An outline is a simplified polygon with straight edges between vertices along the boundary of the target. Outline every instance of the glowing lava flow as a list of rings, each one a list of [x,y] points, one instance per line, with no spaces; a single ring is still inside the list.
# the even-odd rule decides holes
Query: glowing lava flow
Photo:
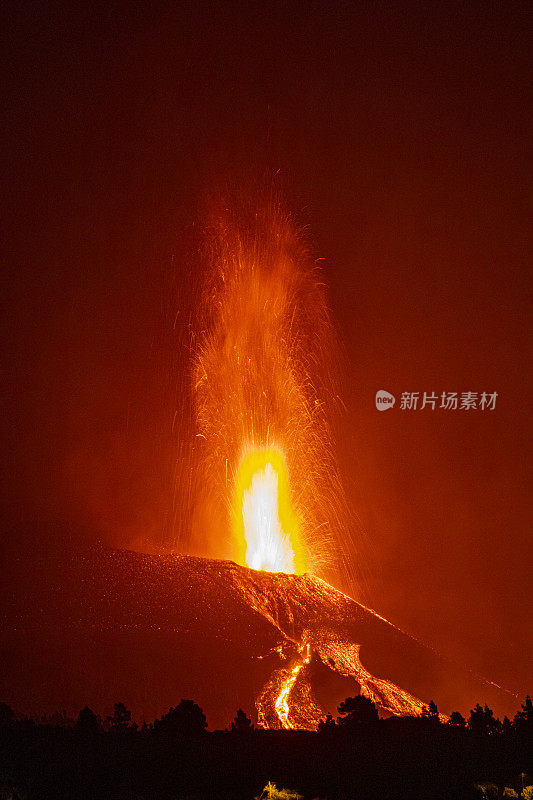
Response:
[[[274,649],[282,661],[288,657],[294,660],[300,653],[300,660],[291,668],[275,665],[256,700],[259,727],[270,729],[283,728],[314,730],[327,711],[320,706],[313,690],[315,669],[324,669],[353,681],[353,694],[361,693],[372,700],[386,714],[420,716],[425,702],[388,678],[374,675],[362,663],[358,627],[366,628],[370,619],[375,626],[378,638],[385,634],[394,638],[402,633],[384,618],[353,600],[324,581],[311,575],[295,576],[277,576],[262,572],[249,571],[235,576],[239,593],[254,610],[270,622],[279,632],[279,645]],[[273,589],[282,578],[284,591],[281,593]]]
[[[294,726],[289,720],[289,708],[288,699],[295,682],[302,667],[309,663],[311,655],[309,644],[305,645],[306,653],[301,663],[296,665],[291,671],[281,690],[279,695],[275,702],[275,709],[283,728],[293,728]]]

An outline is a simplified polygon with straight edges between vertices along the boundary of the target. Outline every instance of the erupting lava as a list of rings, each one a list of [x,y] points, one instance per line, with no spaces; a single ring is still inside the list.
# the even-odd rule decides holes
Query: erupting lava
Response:
[[[219,537],[212,549],[219,555],[255,569],[301,574],[308,571],[333,577],[343,563],[343,540],[348,530],[344,496],[331,447],[330,418],[337,397],[334,385],[335,344],[319,272],[308,253],[300,231],[275,203],[269,202],[259,211],[240,207],[235,215],[226,210],[218,216],[208,236],[207,269],[196,338],[193,383],[200,455],[200,506],[212,513],[206,524]]]
[[[272,200],[259,211],[240,207],[235,215],[226,209],[217,219],[210,232],[207,270],[197,337],[193,375],[198,435],[203,449],[200,472],[206,507],[212,509],[209,527],[231,533],[231,543],[218,542],[217,555],[228,555],[239,564],[257,570],[303,575],[307,572],[338,575],[343,562],[343,540],[348,534],[346,504],[331,445],[330,416],[337,399],[334,385],[335,343],[317,266],[310,258],[300,231]],[[294,714],[294,687],[312,658],[312,645],[301,640],[295,643],[301,658],[291,670],[277,670],[256,702],[262,726],[303,727],[319,719],[319,708],[309,699],[311,712]]]
[[[236,560],[255,569],[300,574],[306,571],[305,551],[300,537],[298,520],[292,509],[285,459],[278,450],[253,450],[242,459],[236,476],[233,515],[234,539]]]
[[[198,433],[203,451],[201,462],[201,487],[212,514],[211,527],[231,532],[231,543],[219,544],[217,555],[227,554],[239,564],[260,571],[302,575],[308,572],[337,575],[343,561],[343,538],[349,536],[345,500],[332,451],[329,418],[336,401],[334,386],[334,340],[325,301],[324,289],[297,228],[272,202],[259,213],[240,209],[236,217],[225,211],[217,221],[209,241],[211,268],[207,271],[194,363],[194,388]],[[292,666],[275,668],[256,700],[259,724],[264,727],[315,728],[324,712],[312,694],[311,679],[313,657],[359,683],[361,691],[392,713],[419,712],[422,702],[392,683],[372,676],[361,664],[358,645],[330,628],[344,597],[318,578],[309,578],[307,601],[328,599],[328,618],[313,621],[311,630],[293,631],[294,616],[287,598],[278,597],[279,608],[271,609],[266,593],[255,598],[255,584],[238,586],[247,603],[278,628]],[[285,603],[290,616],[280,622]]]

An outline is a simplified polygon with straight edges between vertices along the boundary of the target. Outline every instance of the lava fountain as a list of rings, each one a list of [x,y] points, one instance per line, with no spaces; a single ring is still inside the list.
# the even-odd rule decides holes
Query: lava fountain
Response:
[[[335,346],[320,269],[310,256],[302,232],[275,202],[270,201],[258,209],[240,206],[237,212],[225,210],[216,217],[208,230],[205,278],[196,338],[193,377],[198,437],[201,449],[200,484],[212,510],[212,525],[230,537],[218,549],[240,564],[256,569],[299,574],[309,571],[334,577],[342,561],[342,543],[347,529],[344,497],[333,454],[330,420],[337,401],[335,386]]]
[[[219,534],[215,553],[254,570],[301,575],[308,572],[336,583],[345,576],[350,528],[346,501],[333,453],[332,418],[339,402],[336,387],[336,345],[328,312],[320,269],[310,256],[303,233],[275,202],[218,213],[208,231],[205,259],[207,266],[195,337],[193,381],[198,441],[201,447],[199,476],[204,524]],[[244,580],[238,587],[249,604],[261,610],[280,632],[283,647],[292,654],[289,666],[276,668],[255,701],[260,727],[316,728],[322,711],[311,695],[310,676],[313,653],[325,664],[336,663],[327,647],[339,647],[350,665],[343,673],[359,680],[363,671],[321,621],[315,633],[294,630],[289,636],[284,630],[283,608],[290,598],[280,597],[272,608],[266,596],[256,599]],[[369,680],[361,689],[371,695]]]
[[[285,459],[280,451],[273,448],[269,450],[252,449],[242,460],[236,475],[232,516],[236,560],[240,563],[245,563],[253,569],[301,574],[306,571],[306,557],[300,533],[298,519],[292,508],[290,490]]]

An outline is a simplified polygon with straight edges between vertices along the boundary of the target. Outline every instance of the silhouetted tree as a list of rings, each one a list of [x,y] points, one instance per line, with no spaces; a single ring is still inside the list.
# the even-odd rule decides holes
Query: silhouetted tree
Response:
[[[7,727],[11,725],[14,719],[14,712],[12,708],[7,703],[1,702],[0,705],[0,727]]]
[[[39,724],[55,727],[73,727],[75,724],[75,720],[69,718],[66,711],[56,712],[49,715],[44,715],[38,720]]]
[[[466,721],[462,714],[457,711],[453,711],[450,717],[449,725],[453,727],[465,729],[466,725]]]
[[[238,709],[235,717],[231,724],[231,730],[235,732],[250,732],[254,730],[254,726],[251,721],[246,714],[242,709]]]
[[[348,725],[374,722],[379,719],[377,708],[373,701],[369,698],[360,694],[353,697],[347,697],[338,707],[339,716],[337,721],[339,725]]]
[[[502,724],[501,728],[502,732],[504,735],[508,735],[512,730],[512,724],[506,714],[502,720]]]
[[[124,730],[130,726],[131,718],[131,711],[126,708],[125,704],[121,702],[117,702],[114,706],[114,715],[107,718],[109,723],[114,730]]]
[[[422,717],[435,723],[440,723],[438,708],[434,701],[432,699],[428,706],[424,706],[422,710]]]
[[[320,720],[318,724],[318,731],[323,732],[331,731],[337,727],[335,721],[329,712],[326,716],[325,720]]]
[[[493,711],[485,704],[484,708],[478,703],[475,708],[471,710],[469,719],[468,720],[468,726],[470,730],[479,735],[490,735],[499,732],[501,724],[496,718],[495,720]]]
[[[524,730],[533,731],[533,702],[528,694],[524,704],[521,704],[521,709],[516,714],[514,718],[514,723],[517,729]]]
[[[153,728],[170,733],[191,736],[195,736],[203,733],[207,727],[207,723],[206,718],[201,708],[194,701],[182,699],[178,706],[170,708],[167,714],[163,715],[160,720],[156,720]]]
[[[100,727],[97,715],[86,705],[79,713],[76,724],[76,728],[81,732],[91,734],[96,733]]]

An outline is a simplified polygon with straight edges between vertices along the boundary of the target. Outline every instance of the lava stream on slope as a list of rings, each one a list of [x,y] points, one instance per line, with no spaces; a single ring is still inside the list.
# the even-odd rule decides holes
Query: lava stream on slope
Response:
[[[211,727],[227,727],[239,706],[256,718],[258,725],[269,728],[312,729],[345,698],[361,692],[374,700],[383,714],[417,714],[432,698],[445,714],[457,709],[465,713],[477,702],[487,702],[499,716],[513,713],[517,698],[435,652],[317,577],[258,571],[226,561],[175,555],[157,556],[100,547],[74,550],[67,535],[60,539],[55,529],[42,547],[22,552],[19,538],[4,563],[4,574],[0,589],[0,642],[3,654],[0,693],[20,713],[52,713],[62,708],[74,715],[86,704],[104,714],[120,698],[138,719],[150,721],[187,696],[202,705]],[[58,684],[57,673],[65,678]]]

